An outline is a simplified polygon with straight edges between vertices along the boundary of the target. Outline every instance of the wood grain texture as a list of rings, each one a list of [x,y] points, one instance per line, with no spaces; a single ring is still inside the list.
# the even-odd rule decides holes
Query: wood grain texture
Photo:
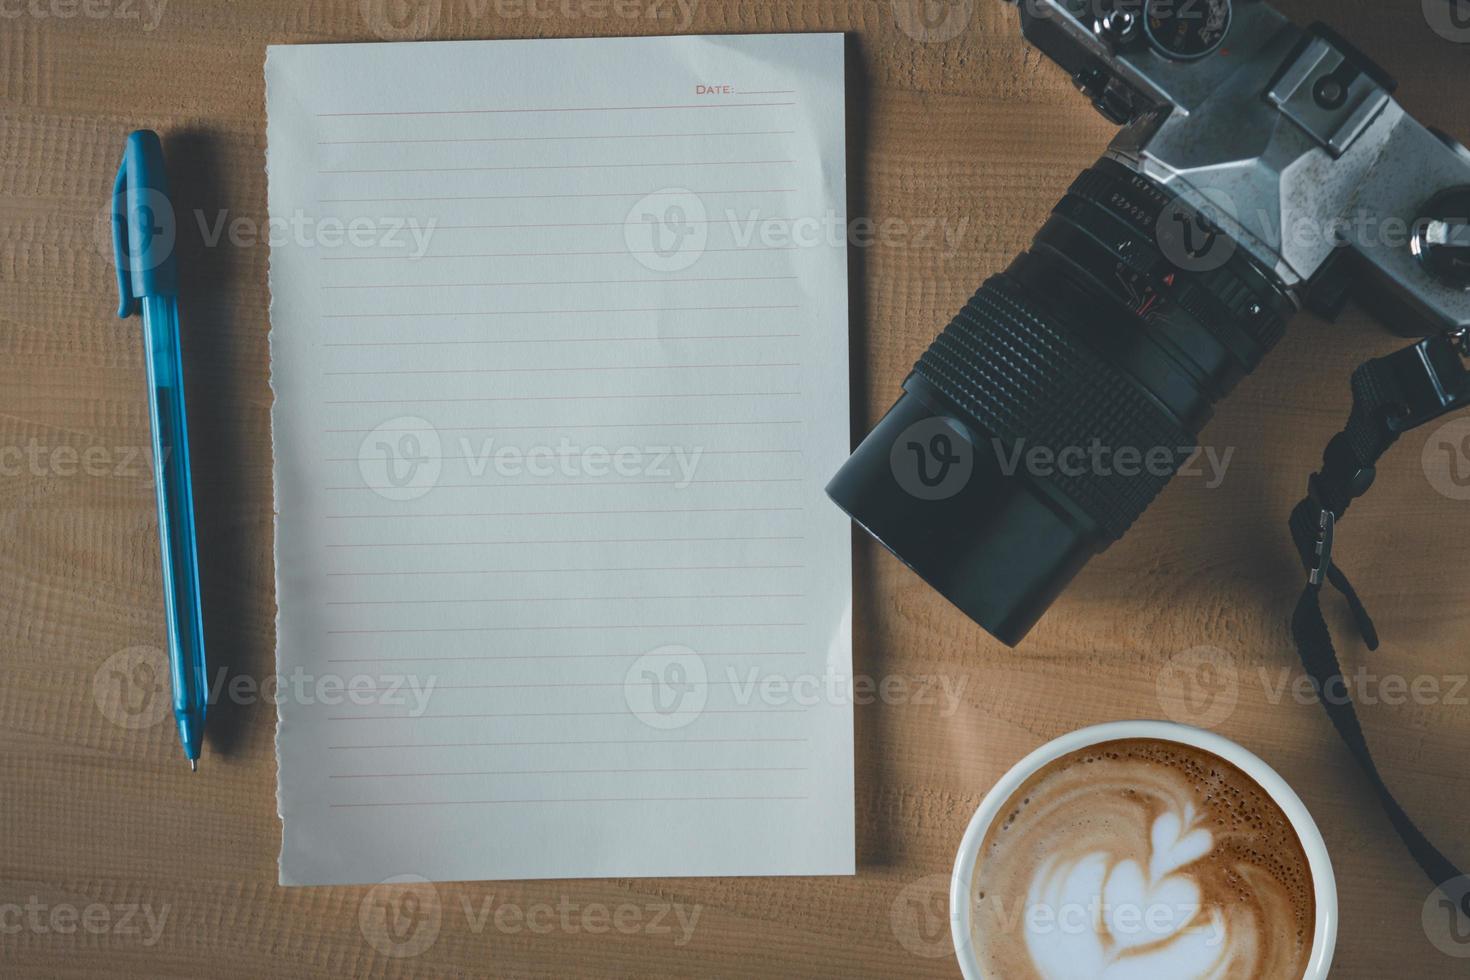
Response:
[[[169,722],[128,730],[100,711],[94,685],[119,653],[164,642],[153,503],[142,450],[149,438],[137,324],[117,322],[103,211],[124,133],[146,125],[164,133],[181,211],[265,222],[263,54],[266,43],[374,40],[413,21],[382,19],[379,1],[41,1],[0,6],[0,579],[0,908],[0,972],[7,976],[952,976],[942,895],[960,834],[987,787],[1027,750],[1082,724],[1165,714],[1160,686],[1183,651],[1221,648],[1235,669],[1218,729],[1266,757],[1316,813],[1336,862],[1343,918],[1335,978],[1463,977],[1465,966],[1430,945],[1420,922],[1428,891],[1319,708],[1276,692],[1295,662],[1285,625],[1301,579],[1284,524],[1323,445],[1345,420],[1348,371],[1398,343],[1358,311],[1331,326],[1304,316],[1265,367],[1226,404],[1204,441],[1236,452],[1223,485],[1179,479],[1125,541],[1095,560],[1020,651],[1002,649],[867,539],[856,540],[856,672],[936,693],[856,708],[859,875],[850,879],[639,880],[441,885],[419,897],[438,914],[438,937],[416,957],[385,956],[362,924],[376,897],[368,889],[275,887],[274,705],[220,700],[200,776],[189,777]],[[965,29],[945,43],[920,43],[900,29],[894,5],[876,0],[697,0],[614,6],[592,1],[426,0],[425,38],[831,30],[849,33],[853,215],[965,226],[953,249],[900,234],[853,253],[855,421],[875,421],[916,356],[979,282],[1021,250],[1073,176],[1099,155],[1111,133],[1052,65],[1023,45],[1008,7],[977,0]],[[1463,572],[1470,504],[1435,492],[1425,474],[1423,431],[1405,439],[1343,529],[1340,555],[1378,619],[1386,645],[1371,657],[1341,634],[1349,668],[1440,682],[1438,697],[1364,707],[1365,726],[1395,790],[1453,857],[1470,864],[1464,816],[1470,801],[1470,711],[1458,683],[1470,665],[1470,614]],[[272,674],[274,636],[267,247],[206,247],[197,226],[185,221],[179,248],[187,274],[185,342],[212,667],[258,681]],[[1428,29],[1417,0],[1294,0],[1284,5],[1297,20],[1328,19],[1400,77],[1405,105],[1449,132],[1470,136],[1470,104],[1461,98],[1470,52]],[[114,916],[102,935],[51,929],[58,908],[98,916]],[[155,943],[140,910],[125,929],[115,919],[119,905],[167,915]],[[619,929],[597,911],[626,910]],[[675,915],[699,916],[686,937]]]

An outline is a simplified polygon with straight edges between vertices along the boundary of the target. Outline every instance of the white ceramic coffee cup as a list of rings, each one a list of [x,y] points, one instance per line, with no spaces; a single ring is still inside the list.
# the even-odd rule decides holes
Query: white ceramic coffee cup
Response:
[[[1153,721],[1124,721],[1085,728],[1060,737],[1029,754],[1002,777],[987,794],[971,820],[959,848],[950,889],[951,930],[959,964],[966,980],[1004,980],[984,976],[973,950],[971,926],[973,882],[978,853],[993,822],[1023,782],[1047,764],[1079,750],[1107,742],[1128,739],[1146,739],[1178,743],[1211,753],[1236,766],[1268,793],[1290,821],[1306,855],[1315,893],[1316,920],[1311,954],[1303,980],[1326,980],[1333,957],[1338,927],[1338,907],[1334,873],[1322,836],[1306,807],[1282,777],[1257,756],[1229,739],[1208,731],[1169,722]]]

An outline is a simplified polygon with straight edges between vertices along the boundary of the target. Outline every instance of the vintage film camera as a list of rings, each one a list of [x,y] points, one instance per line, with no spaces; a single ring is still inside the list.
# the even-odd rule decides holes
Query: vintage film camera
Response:
[[[1089,558],[1125,533],[1177,471],[1218,402],[1261,362],[1302,307],[1332,318],[1354,297],[1403,335],[1428,338],[1385,367],[1401,394],[1392,424],[1408,429],[1470,402],[1466,331],[1470,324],[1470,150],[1414,119],[1393,99],[1394,82],[1359,50],[1325,26],[1300,29],[1262,0],[1019,0],[1020,24],[1026,38],[1066,71],[1102,114],[1124,127],[1101,161],[1078,178],[1026,253],[984,285],[917,363],[899,400],[830,484],[829,495],[854,519],[980,625],[1007,644],[1018,644]],[[1047,467],[1030,465],[1039,446]]]

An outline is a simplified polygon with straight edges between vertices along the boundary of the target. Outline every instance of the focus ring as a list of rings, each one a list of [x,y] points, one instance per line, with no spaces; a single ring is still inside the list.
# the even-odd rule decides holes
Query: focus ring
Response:
[[[1282,302],[1265,276],[1258,271],[1244,250],[1236,247],[1223,266],[1204,272],[1177,268],[1160,252],[1158,237],[1161,222],[1172,210],[1191,217],[1198,213],[1181,198],[1173,196],[1144,177],[1106,159],[1096,167],[1080,174],[1057,209],[1077,221],[1079,217],[1070,202],[1085,202],[1122,221],[1144,238],[1132,240],[1133,250],[1122,256],[1136,270],[1162,279],[1167,274],[1179,282],[1170,292],[1175,303],[1213,332],[1227,349],[1237,350],[1242,339],[1254,348],[1241,364],[1251,372],[1284,335],[1287,320],[1296,310]],[[1135,254],[1142,241],[1147,260]]]
[[[1109,540],[1121,537],[1157,496],[1183,462],[1182,453],[1195,442],[1153,400],[1069,333],[1062,330],[1014,283],[1002,274],[987,281],[917,363],[914,371],[1001,443],[1024,467],[1033,448],[1050,450],[1045,470],[1030,474],[1053,483],[1099,526]]]

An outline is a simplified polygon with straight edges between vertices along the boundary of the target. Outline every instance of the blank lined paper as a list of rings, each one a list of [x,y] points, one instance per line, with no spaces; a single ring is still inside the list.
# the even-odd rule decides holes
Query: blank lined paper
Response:
[[[849,529],[821,492],[849,446],[843,52],[839,34],[271,47],[267,67],[278,602],[280,875],[283,884],[375,883],[402,874],[437,880],[640,876],[846,874],[854,871]]]

